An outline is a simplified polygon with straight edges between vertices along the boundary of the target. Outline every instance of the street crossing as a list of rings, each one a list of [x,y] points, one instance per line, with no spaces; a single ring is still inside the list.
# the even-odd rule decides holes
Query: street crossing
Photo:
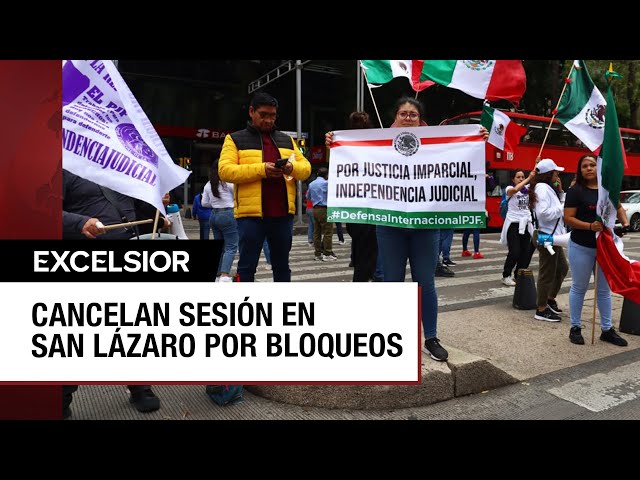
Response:
[[[497,303],[512,303],[514,288],[501,284],[502,271],[507,251],[499,242],[500,233],[489,233],[481,234],[480,249],[485,258],[476,260],[471,257],[461,257],[462,249],[462,232],[455,232],[451,249],[451,259],[457,264],[449,268],[455,272],[455,277],[436,277],[436,287],[438,295],[440,311],[450,311]],[[292,273],[292,282],[352,282],[353,269],[349,267],[351,242],[349,235],[345,232],[345,244],[340,246],[334,233],[333,250],[338,259],[334,261],[315,261],[314,256],[314,248],[308,244],[306,235],[294,235],[292,249],[290,255],[290,266]],[[631,259],[640,259],[640,234],[628,234],[623,238],[625,245],[625,252]],[[268,269],[264,255],[262,253],[255,278],[256,282],[272,282],[272,271]],[[536,279],[538,271],[538,255],[535,251],[530,266]],[[571,271],[563,282],[561,293],[566,293],[571,285]],[[405,281],[411,281],[410,269],[408,264]],[[232,269],[235,274],[238,258],[237,254]],[[473,252],[473,241],[469,238],[469,249]]]

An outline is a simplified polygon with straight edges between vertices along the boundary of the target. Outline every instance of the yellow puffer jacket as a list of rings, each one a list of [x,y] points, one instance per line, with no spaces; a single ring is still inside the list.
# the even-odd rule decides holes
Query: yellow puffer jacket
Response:
[[[235,218],[262,216],[262,179],[266,178],[265,164],[262,157],[262,137],[260,132],[250,125],[245,129],[226,136],[220,156],[219,163],[219,176],[222,181],[234,183],[234,212]],[[309,177],[311,170],[311,166],[308,160],[304,157],[291,137],[279,131],[273,131],[271,137],[278,149],[282,158],[289,158],[294,152],[296,161],[292,161],[293,169],[290,181],[285,176],[288,198],[288,214],[294,214],[296,207],[296,180],[303,181]]]

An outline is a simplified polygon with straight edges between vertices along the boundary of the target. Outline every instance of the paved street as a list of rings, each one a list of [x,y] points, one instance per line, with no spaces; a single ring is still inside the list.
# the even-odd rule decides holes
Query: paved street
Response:
[[[623,349],[598,342],[595,346],[576,347],[567,340],[568,319],[557,325],[531,320],[532,313],[514,310],[511,306],[513,288],[501,285],[501,273],[506,251],[499,243],[499,233],[482,234],[480,244],[484,259],[461,258],[461,233],[455,232],[451,258],[458,264],[452,268],[457,275],[452,278],[435,278],[441,312],[452,312],[442,318],[443,338],[452,337],[454,332],[449,324],[456,321],[451,315],[484,327],[476,335],[492,334],[486,330],[488,323],[477,323],[488,309],[504,316],[506,312],[516,316],[517,325],[529,334],[541,335],[542,347],[528,347],[527,339],[515,330],[515,324],[504,323],[506,338],[510,338],[509,352],[521,350],[516,356],[538,363],[553,355],[560,362],[513,384],[425,406],[390,410],[352,410],[328,409],[279,403],[245,392],[245,403],[231,407],[219,408],[204,395],[204,385],[158,385],[153,387],[162,400],[162,409],[150,414],[140,414],[128,404],[126,387],[121,385],[82,386],[74,398],[72,419],[201,419],[508,419],[640,419],[640,352],[636,336],[626,336],[631,346]],[[345,232],[346,245],[339,245],[334,234],[334,250],[339,260],[332,262],[314,261],[313,247],[308,245],[306,234],[294,236],[291,264],[293,282],[351,282],[352,270],[349,266],[350,238]],[[625,253],[632,258],[640,258],[640,234],[625,236]],[[262,256],[255,281],[268,282],[272,279]],[[196,222],[186,219],[185,226],[190,238],[197,238]],[[570,285],[570,273],[564,283],[561,295],[567,293]],[[583,359],[578,355],[596,353],[593,360]],[[619,317],[619,297],[614,312],[616,324]],[[530,267],[537,273],[537,253]],[[476,353],[489,359],[488,351],[483,350]],[[493,362],[500,362],[499,355],[492,354]],[[438,363],[426,358],[427,365]],[[478,346],[479,337],[472,342]],[[566,294],[561,303],[566,304]]]

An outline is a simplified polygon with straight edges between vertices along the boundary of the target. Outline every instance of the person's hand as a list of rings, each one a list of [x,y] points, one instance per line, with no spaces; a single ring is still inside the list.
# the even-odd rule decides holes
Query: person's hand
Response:
[[[97,223],[100,221],[96,218],[90,218],[84,225],[81,231],[81,234],[90,239],[94,239],[101,234],[105,233],[105,229],[97,227]]]
[[[590,230],[593,231],[598,232],[602,232],[604,228],[602,223],[599,221],[595,221],[590,224]]]
[[[483,126],[481,124],[480,129],[480,134],[482,135],[483,139],[485,142],[487,141],[489,137],[489,133],[487,129]]]
[[[535,178],[536,174],[536,170],[535,169],[531,171],[528,177],[529,182]]]
[[[332,131],[325,133],[325,145],[329,148],[333,140],[333,133]]]
[[[166,193],[162,198],[162,202],[165,207],[170,203],[170,193]]]
[[[283,169],[278,169],[280,168],[275,167],[275,164],[271,162],[267,162],[266,164],[265,162],[265,173],[267,178],[275,178],[282,177],[283,175]]]
[[[293,166],[291,162],[287,162],[283,168],[282,167],[282,172],[286,175],[291,175],[293,171]]]
[[[171,227],[172,223],[169,218],[165,217],[163,217],[164,224],[163,225],[161,229],[166,232],[169,232]]]

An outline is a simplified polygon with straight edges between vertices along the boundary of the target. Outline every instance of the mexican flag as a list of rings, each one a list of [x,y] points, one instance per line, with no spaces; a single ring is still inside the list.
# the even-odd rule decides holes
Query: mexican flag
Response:
[[[435,83],[429,80],[423,73],[424,60],[362,60],[361,65],[365,71],[367,80],[369,84],[382,84],[387,83],[394,78],[401,77],[406,77],[410,82],[413,89],[418,92],[424,90]]]
[[[517,105],[525,92],[526,86],[526,76],[521,60],[425,60],[423,74],[428,78],[441,85],[460,90],[474,97],[492,101],[502,99],[506,99]]]
[[[605,121],[605,110],[607,103],[602,95],[591,79],[587,70],[586,65],[583,60],[576,60],[567,82],[567,86],[558,108],[557,119],[589,148],[593,152],[597,152],[603,142]]]
[[[604,232],[597,234],[597,260],[612,291],[621,295],[635,302],[640,304],[640,263],[630,259],[622,253],[623,247],[622,241],[612,231],[615,222],[621,184],[626,160],[618,123],[618,118],[610,85],[607,92],[607,119],[604,129],[604,138],[597,161],[598,181],[598,196],[597,213],[606,227]]]
[[[504,113],[491,107],[485,103],[483,109],[480,121],[481,125],[485,127],[489,132],[488,142],[497,148],[506,152],[514,152],[516,146],[519,142],[521,137],[526,133],[527,128],[514,122]]]

